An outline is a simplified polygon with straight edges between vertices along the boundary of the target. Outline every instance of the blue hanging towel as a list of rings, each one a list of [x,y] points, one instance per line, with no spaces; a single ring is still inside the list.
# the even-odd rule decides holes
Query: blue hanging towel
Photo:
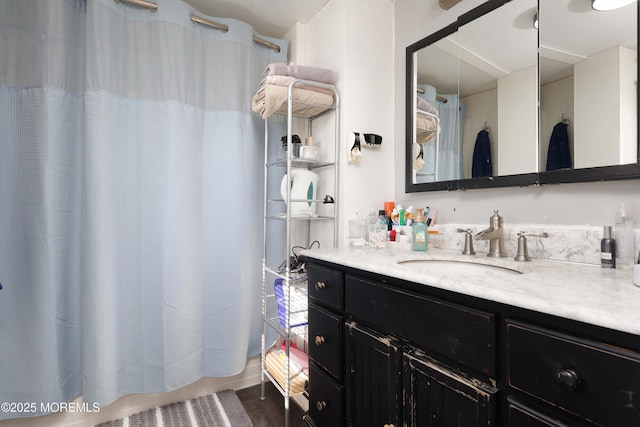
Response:
[[[548,150],[546,166],[546,171],[551,171],[572,168],[572,160],[569,145],[569,141],[567,129],[568,125],[564,122],[560,122],[554,126],[550,140]]]
[[[492,169],[491,150],[488,130],[481,130],[477,136],[474,149],[472,167],[472,177],[483,177],[492,176]]]

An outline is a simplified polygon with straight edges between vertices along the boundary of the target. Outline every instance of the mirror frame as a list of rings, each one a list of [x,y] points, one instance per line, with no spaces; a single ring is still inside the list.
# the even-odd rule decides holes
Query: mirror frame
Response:
[[[462,26],[486,14],[512,0],[489,0],[464,14],[459,16],[456,21],[428,36],[410,45],[406,49],[405,81],[406,85],[405,114],[405,193],[449,190],[447,191],[487,188],[511,187],[535,185],[640,179],[640,135],[637,144],[637,160],[635,164],[628,164],[555,171],[543,171],[514,175],[472,178],[426,183],[412,183],[412,170],[414,113],[413,107],[416,90],[414,86],[414,55],[417,51],[430,45],[456,32]],[[636,90],[636,105],[640,105],[640,91]],[[640,133],[640,120],[638,120],[638,136]],[[640,75],[640,63],[637,68],[637,75]],[[539,126],[539,111],[536,120]],[[640,32],[637,28],[637,33],[640,40]]]

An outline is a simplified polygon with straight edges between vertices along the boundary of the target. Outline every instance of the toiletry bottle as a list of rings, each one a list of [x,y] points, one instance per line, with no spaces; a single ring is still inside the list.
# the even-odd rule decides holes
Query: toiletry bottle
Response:
[[[412,250],[417,251],[426,251],[428,244],[427,238],[428,236],[428,232],[425,218],[423,214],[423,209],[418,207],[416,216],[412,226]]]
[[[604,226],[604,233],[603,238],[601,241],[601,268],[616,268],[616,242],[612,235],[612,226]]]
[[[386,226],[388,223],[388,218],[387,218],[384,210],[378,210],[378,220]]]
[[[624,204],[621,204],[620,210],[616,216],[615,230],[616,252],[616,260],[615,267],[619,269],[630,270],[634,262],[633,221],[626,213]]]
[[[392,228],[392,222],[390,216],[387,216],[385,210],[379,210],[379,214],[380,222],[381,222],[387,227],[387,231],[390,231]]]

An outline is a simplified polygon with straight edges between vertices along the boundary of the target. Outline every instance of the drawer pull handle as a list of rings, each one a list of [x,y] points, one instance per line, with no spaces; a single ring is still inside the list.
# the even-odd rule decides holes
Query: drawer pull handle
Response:
[[[580,384],[580,380],[576,372],[567,368],[566,370],[562,370],[557,372],[556,377],[557,383],[562,387],[567,390],[572,391],[576,389]]]
[[[326,402],[324,401],[317,401],[316,403],[316,407],[319,412],[322,412],[327,406]]]
[[[315,287],[317,291],[319,291],[323,289],[325,289],[326,286],[324,282],[318,281],[320,282],[316,282]]]
[[[318,347],[319,346],[325,342],[325,338],[322,336],[316,336],[315,339],[315,343]]]

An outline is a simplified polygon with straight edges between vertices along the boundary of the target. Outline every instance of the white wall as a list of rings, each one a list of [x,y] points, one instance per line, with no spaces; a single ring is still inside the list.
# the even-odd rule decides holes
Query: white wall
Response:
[[[337,77],[336,85],[341,99],[340,196],[340,244],[345,242],[347,220],[359,212],[382,209],[384,201],[394,200],[394,159],[396,143],[393,126],[394,110],[393,4],[391,0],[330,0],[305,27],[287,35],[297,39],[292,44],[305,46],[304,52],[296,50],[297,56],[290,59],[301,65],[316,66],[333,69]],[[383,138],[381,147],[374,149],[364,147],[360,162],[353,164],[347,162],[347,150],[351,148],[351,131],[380,134]]]
[[[524,223],[570,225],[593,225],[612,224],[620,202],[624,201],[636,222],[640,224],[640,181],[628,181],[569,184],[539,187],[473,190],[452,192],[434,192],[405,194],[404,167],[405,65],[405,54],[407,46],[452,22],[461,14],[481,4],[483,0],[466,0],[446,11],[440,9],[437,1],[409,0],[395,0],[395,79],[389,82],[395,90],[395,146],[394,165],[395,199],[405,204],[422,205],[426,204],[439,210],[438,222],[453,223],[486,224],[494,209],[499,209],[506,223]]]
[[[504,143],[497,146],[497,152],[498,164],[494,164],[493,173],[500,175],[507,175],[536,172],[538,165],[538,133],[537,120],[531,120],[537,116],[537,67],[528,67],[498,79],[498,133]]]
[[[620,58],[620,85],[619,89],[621,110],[620,122],[621,132],[621,164],[630,163],[634,163],[638,158],[637,144],[638,140],[638,118],[637,93],[638,89],[637,84],[637,51],[625,47],[621,47]]]
[[[636,82],[629,74],[638,66],[632,51],[623,47],[614,47],[594,55],[583,61],[576,64],[574,68],[575,74],[575,106],[576,138],[579,142],[575,149],[575,168],[632,163],[637,159],[635,147],[637,140],[635,118],[628,115],[629,107],[634,108],[636,100],[633,84],[629,87],[623,84],[623,76],[628,82]],[[593,84],[597,82],[608,82],[608,84]]]

